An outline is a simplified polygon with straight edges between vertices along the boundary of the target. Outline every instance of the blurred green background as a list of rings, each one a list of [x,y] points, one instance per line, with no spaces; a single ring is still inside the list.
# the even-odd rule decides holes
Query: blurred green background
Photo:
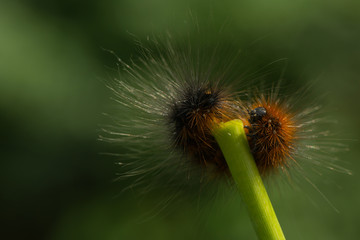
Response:
[[[341,213],[334,211],[324,199],[310,196],[309,202],[296,191],[280,191],[272,197],[286,236],[290,239],[360,239],[360,208],[359,143],[350,139],[360,139],[360,2],[355,0],[333,1],[294,0],[256,1],[227,0],[223,1],[113,0],[96,1],[56,0],[9,1],[1,0],[0,5],[0,151],[1,239],[164,239],[254,239],[255,234],[239,198],[232,193],[196,203],[190,198],[185,198],[177,205],[161,212],[152,212],[157,197],[152,195],[142,196],[139,202],[136,190],[121,193],[128,181],[112,182],[119,170],[114,163],[114,159],[98,153],[122,151],[98,141],[99,125],[105,121],[101,114],[109,110],[111,93],[106,89],[104,81],[116,74],[116,58],[101,48],[112,50],[125,61],[138,54],[132,34],[141,40],[152,34],[161,34],[168,30],[176,32],[179,36],[188,34],[192,25],[188,15],[194,15],[210,37],[218,34],[217,30],[226,24],[226,30],[221,37],[222,44],[234,44],[234,39],[239,39],[236,48],[247,48],[259,66],[281,58],[288,58],[285,77],[296,86],[317,80],[310,94],[318,95],[328,93],[321,101],[337,111],[333,114],[340,121],[335,129],[352,149],[342,157],[343,165],[354,172],[353,176],[333,174],[330,181],[315,182]]]

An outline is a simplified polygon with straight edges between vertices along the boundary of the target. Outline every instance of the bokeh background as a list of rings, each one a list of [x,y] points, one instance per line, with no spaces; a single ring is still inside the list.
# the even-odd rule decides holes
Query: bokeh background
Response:
[[[220,41],[225,45],[231,43],[234,48],[245,48],[259,66],[281,58],[287,58],[285,77],[297,87],[316,81],[310,93],[316,96],[326,94],[321,103],[337,110],[330,113],[340,122],[333,128],[352,149],[341,156],[342,164],[353,171],[353,176],[338,174],[330,175],[331,181],[319,181],[315,183],[340,212],[338,214],[323,198],[310,196],[308,201],[297,191],[280,192],[272,197],[286,236],[290,239],[360,239],[360,179],[359,144],[356,139],[360,139],[360,2],[355,0],[334,1],[316,0],[234,1],[106,0],[102,1],[54,0],[11,1],[1,0],[0,8],[0,157],[1,239],[52,239],[56,240],[85,239],[255,239],[255,234],[238,196],[228,193],[197,204],[191,198],[184,198],[179,204],[159,212],[153,211],[157,196],[149,195],[139,197],[135,190],[122,192],[129,182],[125,181],[112,182],[120,168],[114,164],[115,159],[99,153],[122,151],[98,141],[99,125],[107,120],[101,115],[114,103],[109,100],[111,93],[105,86],[106,80],[116,75],[116,58],[103,49],[110,49],[125,61],[138,55],[133,35],[144,41],[148,35],[161,34],[170,30],[176,32],[178,36],[186,36],[192,29],[192,21],[204,26],[207,36],[217,35],[223,25],[227,29],[221,36],[208,41]],[[248,67],[256,69],[256,64]]]

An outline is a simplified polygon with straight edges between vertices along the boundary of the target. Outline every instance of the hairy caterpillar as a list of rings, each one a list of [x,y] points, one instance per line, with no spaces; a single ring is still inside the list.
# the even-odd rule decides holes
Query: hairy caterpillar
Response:
[[[121,164],[125,169],[119,176],[136,178],[128,188],[143,184],[153,187],[166,183],[170,187],[190,184],[189,178],[198,182],[208,182],[212,179],[226,177],[228,173],[228,168],[220,150],[211,133],[212,124],[240,118],[245,123],[250,147],[259,170],[264,175],[274,172],[283,172],[287,177],[293,168],[298,170],[308,180],[307,173],[303,173],[303,166],[310,165],[314,170],[318,167],[348,173],[348,170],[337,165],[336,160],[330,153],[338,151],[345,146],[327,139],[330,134],[327,130],[317,130],[325,118],[317,117],[320,106],[300,107],[296,102],[299,97],[287,97],[279,94],[279,85],[268,90],[257,89],[255,80],[251,82],[234,75],[232,69],[236,65],[231,61],[224,61],[216,57],[219,50],[208,51],[207,47],[193,49],[192,47],[175,45],[170,34],[163,43],[154,38],[148,48],[140,45],[142,56],[130,65],[120,60],[120,77],[109,84],[117,102],[118,117],[112,114],[113,124],[104,126],[102,140],[120,144],[126,150],[119,154]]]

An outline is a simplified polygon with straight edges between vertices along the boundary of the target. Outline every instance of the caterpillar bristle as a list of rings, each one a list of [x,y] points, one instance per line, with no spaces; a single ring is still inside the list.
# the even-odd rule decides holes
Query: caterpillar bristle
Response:
[[[251,106],[251,110],[248,110],[248,116],[245,120],[247,127],[249,145],[259,170],[261,174],[265,174],[274,169],[278,169],[280,167],[289,166],[289,161],[295,161],[292,155],[294,152],[297,129],[293,114],[277,99],[266,98],[264,95],[254,100],[254,102]]]
[[[239,118],[240,115],[235,103],[229,97],[224,88],[221,88],[219,84],[205,83],[207,84],[190,84],[179,92],[178,98],[169,106],[169,114],[168,121],[172,134],[173,146],[182,150],[184,154],[189,156],[195,162],[199,164],[203,167],[207,167],[214,164],[218,172],[228,171],[226,162],[219,147],[211,133],[211,129],[216,123],[229,121],[233,119]]]

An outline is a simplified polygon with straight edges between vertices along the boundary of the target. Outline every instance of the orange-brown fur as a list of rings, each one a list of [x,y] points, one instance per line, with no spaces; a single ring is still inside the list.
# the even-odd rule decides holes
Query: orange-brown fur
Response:
[[[285,106],[278,101],[275,101],[265,97],[259,97],[251,107],[253,109],[260,107],[266,108],[266,115],[262,117],[263,118],[255,123],[257,124],[251,124],[248,119],[244,119],[245,125],[249,126],[247,131],[248,135],[249,144],[254,156],[256,163],[261,174],[265,174],[274,169],[284,166],[288,166],[289,162],[287,161],[290,159],[295,160],[291,157],[294,150],[294,142],[296,139],[296,128],[293,116]]]

